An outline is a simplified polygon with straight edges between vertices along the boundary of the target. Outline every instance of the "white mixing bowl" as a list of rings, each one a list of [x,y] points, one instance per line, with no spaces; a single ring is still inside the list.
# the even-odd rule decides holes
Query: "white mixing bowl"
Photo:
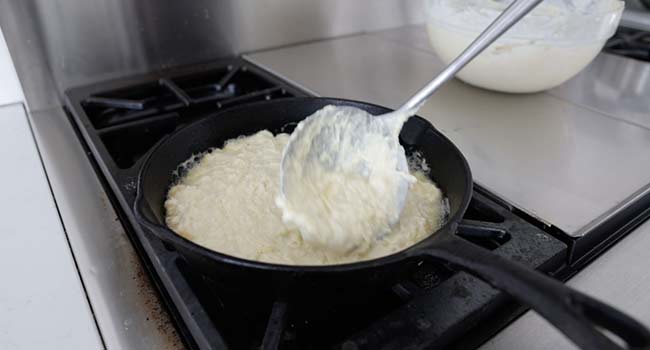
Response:
[[[624,6],[623,0],[546,0],[525,17],[458,73],[458,78],[472,85],[492,90],[515,93],[525,93],[541,91],[557,86],[574,76],[593,60],[617,28]],[[447,64],[475,39],[501,12],[512,0],[426,0],[428,34],[434,51]]]

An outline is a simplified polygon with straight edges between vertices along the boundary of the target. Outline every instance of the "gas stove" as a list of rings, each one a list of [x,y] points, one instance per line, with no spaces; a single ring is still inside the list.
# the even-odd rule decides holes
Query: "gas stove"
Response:
[[[369,296],[340,300],[336,296],[308,304],[273,300],[263,289],[232,294],[218,282],[196,272],[175,252],[137,224],[132,213],[138,172],[147,152],[160,140],[175,130],[201,118],[219,118],[219,112],[233,106],[256,101],[309,95],[308,93],[239,58],[232,58],[209,64],[144,75],[71,89],[66,92],[66,111],[129,237],[169,313],[185,345],[192,349],[300,349],[305,348],[384,349],[465,348],[475,348],[525,310],[505,295],[466,273],[456,271],[449,266],[423,263],[412,273],[401,277],[400,283]],[[476,184],[475,194],[457,234],[477,245],[559,279],[564,280],[630,230],[633,225],[618,225],[583,239],[572,238],[553,226],[542,223]]]

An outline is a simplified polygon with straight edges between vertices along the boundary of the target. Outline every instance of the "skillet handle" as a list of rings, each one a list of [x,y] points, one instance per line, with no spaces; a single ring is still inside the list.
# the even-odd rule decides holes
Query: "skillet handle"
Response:
[[[640,323],[619,311],[578,291],[574,290],[551,278],[494,254],[473,244],[454,236],[423,249],[423,257],[434,260],[448,262],[473,275],[487,282],[494,287],[503,291],[534,310],[557,328],[582,349],[604,350],[611,349],[626,349],[608,338],[601,330],[606,330],[619,337],[627,343],[628,349],[650,349],[650,332]]]

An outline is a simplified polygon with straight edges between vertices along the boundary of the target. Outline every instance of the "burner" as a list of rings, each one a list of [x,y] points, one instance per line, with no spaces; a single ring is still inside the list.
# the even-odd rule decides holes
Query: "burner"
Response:
[[[293,300],[275,300],[262,290],[232,292],[229,288],[195,271],[173,250],[138,226],[131,210],[135,197],[135,181],[144,156],[154,144],[175,130],[197,119],[216,117],[219,111],[240,104],[258,100],[305,96],[304,92],[239,59],[232,59],[213,64],[162,74],[153,74],[73,89],[67,92],[67,109],[94,166],[133,244],[156,285],[187,347],[195,349],[296,349],[311,348],[374,349],[380,347],[388,349],[447,347],[466,348],[478,345],[524,310],[504,295],[476,278],[445,265],[418,262],[412,272],[401,277],[401,282],[389,288],[377,290],[370,294],[337,296],[309,303]],[[549,274],[556,274],[566,270],[568,245],[560,240],[556,232],[507,205],[476,185],[475,194],[458,231],[459,236],[504,257]]]
[[[274,85],[257,74],[248,71],[247,66],[229,66],[203,73],[175,78],[165,77],[155,81],[119,89],[91,94],[80,101],[84,112],[101,138],[107,150],[119,168],[126,169],[132,166],[158,140],[175,129],[201,117],[212,114],[223,108],[252,101],[293,96],[284,89]]]
[[[620,55],[644,61],[650,62],[650,32],[633,29],[624,28],[620,27],[613,37],[609,39],[604,48],[605,51],[611,53]]]

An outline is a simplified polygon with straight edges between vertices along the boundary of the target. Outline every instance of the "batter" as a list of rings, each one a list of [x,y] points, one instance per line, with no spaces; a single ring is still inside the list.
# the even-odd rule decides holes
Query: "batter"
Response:
[[[403,148],[399,145],[398,130],[386,130],[386,125],[394,124],[392,119],[381,116],[376,116],[355,107],[327,105],[299,123],[290,137],[282,162],[281,186],[285,187],[276,202],[283,212],[283,221],[297,225],[306,243],[345,254],[354,250],[365,250],[391,231],[391,227],[399,220],[409,185],[416,179],[409,174]]]
[[[330,250],[305,242],[300,232],[293,226],[283,222],[281,210],[274,204],[279,192],[279,172],[282,153],[289,138],[288,134],[273,135],[268,131],[261,131],[253,135],[228,141],[223,148],[214,150],[202,156],[199,161],[188,160],[187,170],[182,179],[170,189],[165,204],[167,225],[177,233],[207,248],[230,255],[252,260],[291,265],[320,265],[337,264],[377,258],[403,249],[421,240],[436,230],[442,223],[445,211],[441,192],[422,170],[411,169],[416,181],[411,185],[400,219],[388,233],[370,245],[347,251]]]

